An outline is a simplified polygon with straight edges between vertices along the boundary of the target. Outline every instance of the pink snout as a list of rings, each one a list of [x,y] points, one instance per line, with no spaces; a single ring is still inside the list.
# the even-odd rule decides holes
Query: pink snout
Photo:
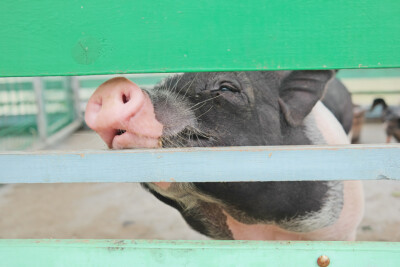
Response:
[[[85,119],[88,126],[99,134],[109,148],[119,149],[128,148],[153,148],[159,146],[159,139],[162,135],[163,125],[156,119],[153,105],[148,95],[135,84],[126,78],[118,77],[107,81],[98,87],[89,100],[86,108]]]

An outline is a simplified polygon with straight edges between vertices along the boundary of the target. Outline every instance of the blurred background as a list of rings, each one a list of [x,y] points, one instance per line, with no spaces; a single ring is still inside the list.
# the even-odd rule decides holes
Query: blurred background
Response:
[[[28,184],[0,185],[0,238],[107,238],[146,239],[206,239],[188,227],[178,213],[157,200],[134,183],[126,184],[86,184]],[[102,140],[84,124],[83,120],[86,103],[90,96],[101,83],[115,76],[123,76],[130,79],[144,89],[149,89],[169,74],[130,74],[128,75],[112,75],[65,77],[42,77],[0,78],[0,153],[13,151],[108,149]],[[354,105],[354,116],[351,142],[359,144],[397,142],[395,138],[387,139],[386,130],[387,125],[393,122],[400,128],[400,69],[365,69],[361,70],[340,70],[338,76],[351,92]],[[358,240],[389,241],[400,241],[400,181],[365,181],[366,213],[357,235]],[[382,98],[388,106],[386,110],[382,104],[371,110],[373,100]],[[391,116],[388,122],[388,109]]]

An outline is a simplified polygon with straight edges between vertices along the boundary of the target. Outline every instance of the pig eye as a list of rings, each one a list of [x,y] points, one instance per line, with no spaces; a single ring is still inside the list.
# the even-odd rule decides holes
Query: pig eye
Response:
[[[227,86],[223,86],[222,88],[221,86],[219,90],[222,91],[230,91],[232,90],[228,87]]]
[[[233,84],[227,83],[223,83],[219,86],[218,91],[226,91],[235,92],[239,92],[240,90],[236,88]]]

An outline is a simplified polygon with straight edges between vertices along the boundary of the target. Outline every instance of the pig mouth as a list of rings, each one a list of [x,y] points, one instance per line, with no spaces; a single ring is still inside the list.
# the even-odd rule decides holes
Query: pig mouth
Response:
[[[127,130],[121,129],[116,129],[115,132],[110,144],[109,143],[109,148],[114,149],[127,149],[148,148],[157,148],[161,147],[160,138],[143,135]]]
[[[127,130],[117,129],[117,131],[115,135],[118,136],[119,136],[125,133],[126,131]]]
[[[164,134],[158,138],[148,136],[133,132],[123,129],[119,129],[115,130],[114,136],[109,147],[113,149],[117,149],[144,148],[166,148],[189,147],[203,147],[212,146],[212,144],[215,139],[212,135],[199,130],[193,127],[187,126],[176,134]]]
[[[158,138],[151,137],[132,132],[122,129],[117,129],[111,142],[110,148],[114,149],[118,149],[125,148],[123,149],[136,148],[165,148],[188,147],[206,147],[211,145],[215,139],[212,135],[198,130],[198,129],[191,127],[186,127],[175,135],[163,135]],[[120,145],[120,143],[124,143],[124,145]],[[131,144],[127,145],[127,142]]]

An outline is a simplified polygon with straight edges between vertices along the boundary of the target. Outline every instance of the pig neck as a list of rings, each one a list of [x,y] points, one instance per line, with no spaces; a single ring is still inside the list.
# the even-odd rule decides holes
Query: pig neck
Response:
[[[314,214],[320,218],[317,220],[313,219],[309,221],[317,221],[324,226],[328,225],[338,217],[343,204],[343,187],[342,182],[336,181],[305,181],[303,182],[295,182],[298,186],[292,186],[292,182],[282,182],[274,183],[274,190],[269,195],[271,201],[282,198],[282,193],[287,193],[286,201],[287,207],[282,206],[283,210],[289,210],[294,207],[305,204],[308,196],[315,194],[320,196],[319,198],[320,202],[315,202],[308,207],[301,207],[312,212],[319,211]],[[310,113],[304,120],[303,124],[297,127],[291,127],[281,118],[283,145],[331,145],[348,144],[349,142],[343,128],[331,112],[319,101],[314,107]],[[293,221],[288,221],[286,226],[281,224],[285,229],[299,231],[309,231],[319,227],[322,225],[314,225],[309,229],[302,229],[304,224],[296,222],[297,220],[306,221],[310,218],[303,217]],[[292,198],[289,196],[299,196],[300,198]],[[273,192],[280,192],[278,196]],[[299,201],[305,196],[304,201]],[[294,225],[298,224],[299,228]]]
[[[229,185],[229,191],[226,184],[212,183],[194,183],[198,190],[208,195],[213,196],[225,203],[229,203],[227,210],[235,219],[243,223],[253,223],[257,221],[273,221],[277,222],[286,229],[300,232],[309,231],[328,225],[338,217],[343,204],[343,186],[341,182],[335,181],[299,181],[295,182],[265,182],[243,183],[233,183]],[[343,144],[348,143],[346,134],[334,115],[319,101],[305,119],[303,125],[296,127],[290,127],[286,124],[282,129],[283,137],[283,145],[304,145]],[[242,216],[241,212],[245,212],[247,216]],[[286,220],[286,218],[293,218],[293,220]],[[311,228],[304,228],[307,224]],[[318,223],[313,225],[310,221]],[[307,223],[299,223],[307,220]],[[256,207],[254,203],[260,204]]]

